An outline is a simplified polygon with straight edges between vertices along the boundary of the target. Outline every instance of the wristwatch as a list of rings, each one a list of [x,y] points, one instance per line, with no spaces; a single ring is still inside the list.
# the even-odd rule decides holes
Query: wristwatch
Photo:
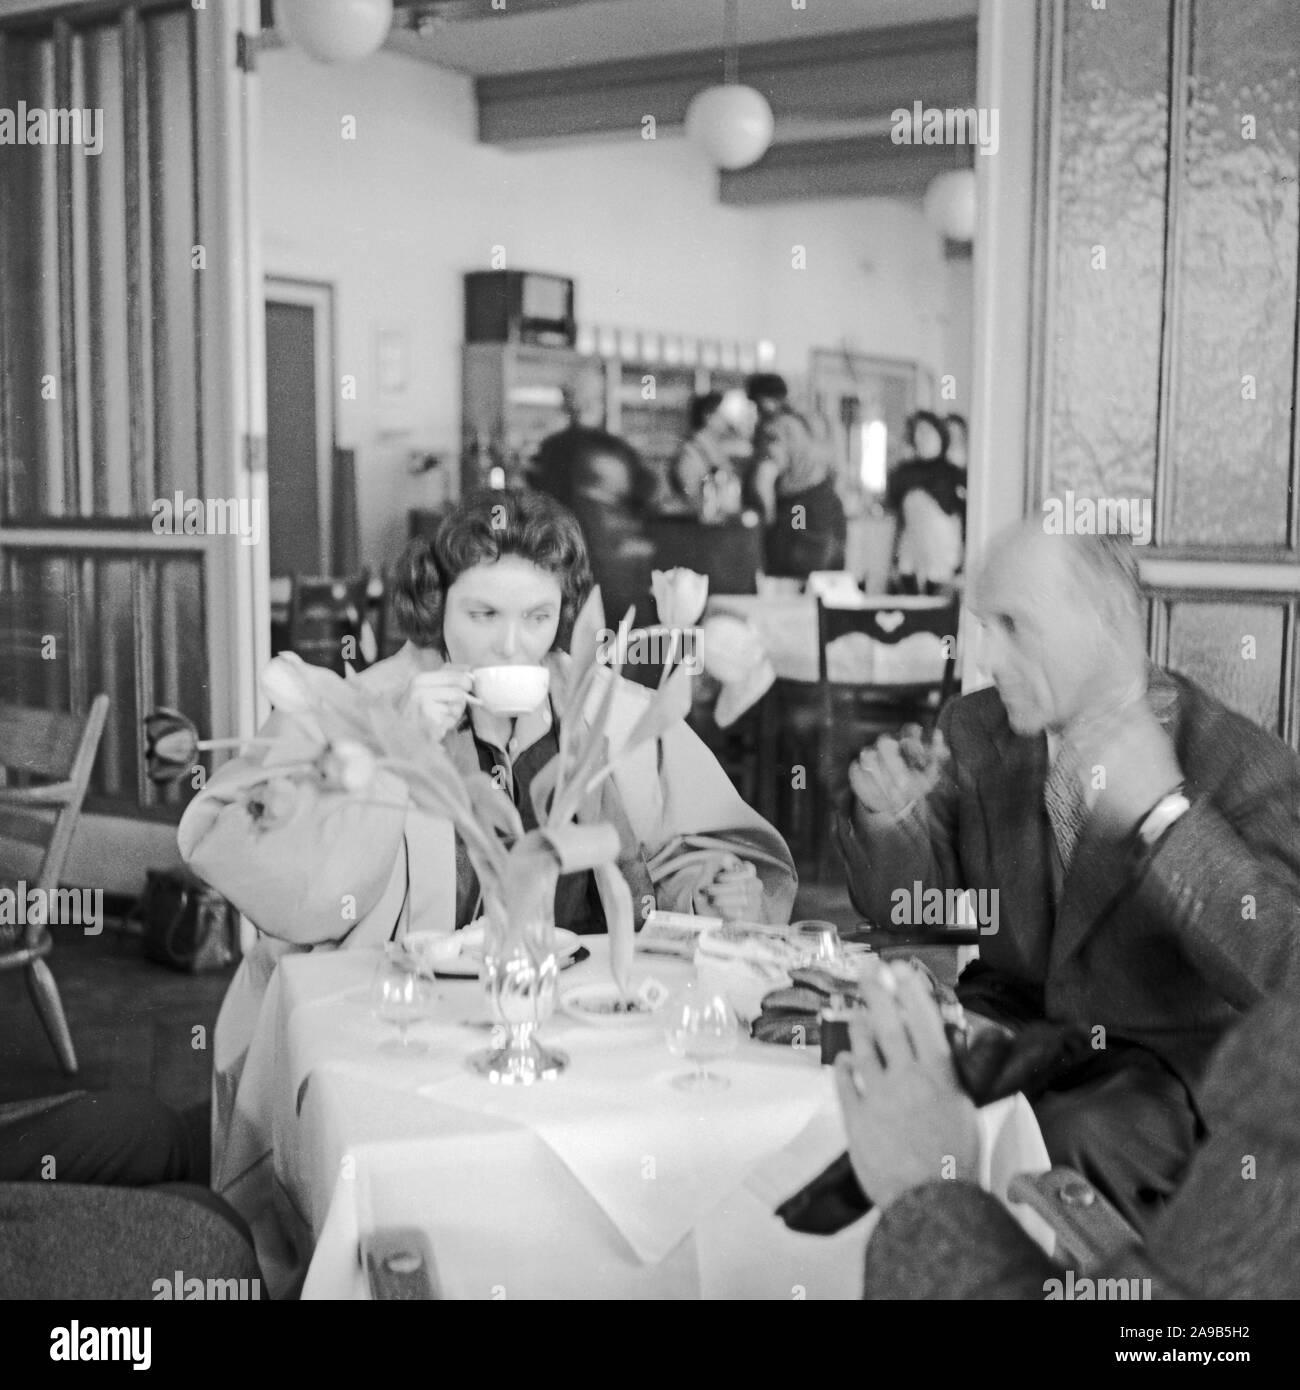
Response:
[[[1172,826],[1179,819],[1190,809],[1191,804],[1181,786],[1163,796],[1140,822],[1136,832],[1138,844],[1143,852],[1149,853]]]

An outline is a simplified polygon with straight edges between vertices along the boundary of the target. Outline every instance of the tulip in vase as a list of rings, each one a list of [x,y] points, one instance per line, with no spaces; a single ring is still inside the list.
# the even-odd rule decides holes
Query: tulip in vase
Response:
[[[690,709],[690,671],[681,666],[666,676],[628,735],[613,749],[606,732],[617,684],[618,662],[608,671],[599,659],[600,601],[596,590],[573,627],[568,686],[559,700],[559,752],[535,777],[530,787],[539,827],[526,832],[514,801],[484,772],[461,773],[439,741],[430,739],[415,713],[401,706],[396,696],[283,655],[273,660],[262,682],[280,713],[295,723],[310,754],[294,761],[253,762],[238,787],[263,834],[290,820],[302,785],[356,799],[378,801],[374,783],[382,772],[399,776],[412,803],[454,823],[483,891],[484,941],[480,978],[496,1023],[492,1047],[469,1058],[470,1069],[496,1082],[525,1084],[558,1076],[567,1059],[539,1043],[535,1033],[554,1011],[559,973],[553,903],[560,874],[590,870],[597,878],[605,904],[612,976],[619,990],[628,997],[635,927],[630,890],[617,865],[621,845],[615,827],[598,819],[600,786],[627,753],[683,717]],[[183,713],[156,711],[145,721],[149,775],[157,782],[177,781],[191,771],[197,752],[240,740],[202,741]],[[630,612],[620,628],[618,651],[625,651]],[[253,739],[242,742],[274,748],[277,740]]]

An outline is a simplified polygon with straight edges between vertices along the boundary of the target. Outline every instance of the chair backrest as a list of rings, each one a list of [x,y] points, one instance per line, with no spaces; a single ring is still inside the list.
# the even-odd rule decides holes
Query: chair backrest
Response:
[[[349,577],[294,575],[290,596],[287,647],[309,664],[325,666],[343,675],[345,661],[359,668],[366,664],[361,654],[361,639],[367,613],[369,582],[368,570]],[[344,640],[353,638],[352,658],[344,658]]]
[[[785,598],[797,596],[803,592],[805,587],[804,582],[797,578],[769,576],[760,571],[755,574],[755,591],[760,598]]]
[[[894,645],[918,633],[932,633],[944,643],[944,661],[942,678],[937,684],[941,705],[952,692],[955,682],[960,599],[955,595],[950,597],[890,599],[887,605],[868,603],[853,606],[831,607],[817,597],[819,683],[826,689],[834,684],[829,678],[827,648],[831,642],[853,633],[861,633],[878,642]]]
[[[52,889],[58,886],[83,802],[109,707],[109,696],[96,695],[86,715],[80,716],[0,702],[0,765],[5,771],[5,785],[0,788],[0,878],[15,868],[30,888]]]

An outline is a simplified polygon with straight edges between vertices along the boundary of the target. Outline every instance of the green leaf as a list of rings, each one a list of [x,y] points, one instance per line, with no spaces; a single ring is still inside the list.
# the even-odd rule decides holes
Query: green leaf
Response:
[[[542,767],[534,777],[530,786],[530,794],[535,816],[539,825],[544,825],[547,821],[549,810],[554,801],[561,766],[562,754],[557,754]]]
[[[616,863],[607,862],[594,868],[606,912],[607,933],[609,940],[611,973],[615,983],[625,998],[629,993],[630,974],[635,941],[635,921],[630,889],[625,878]]]
[[[593,825],[567,825],[546,829],[540,832],[543,840],[550,846],[559,862],[562,874],[592,869],[599,865],[616,861],[620,850],[620,843],[616,829],[607,823]]]
[[[607,685],[581,751],[575,758],[573,774],[566,782],[562,795],[558,798],[548,824],[563,824],[573,817],[585,793],[587,781],[595,771],[596,765],[603,752],[608,757],[608,742],[605,732],[619,679],[612,671],[607,678]]]
[[[646,741],[660,737],[664,731],[688,715],[692,705],[692,672],[680,665],[656,691],[619,752],[620,756]]]
[[[518,811],[509,795],[486,773],[478,772],[470,775],[464,779],[471,804],[478,817],[507,839],[512,841],[524,836],[524,827]]]
[[[575,621],[569,646],[575,677],[580,677],[596,662],[599,646],[599,635],[606,625],[600,586],[596,585],[592,589]]]
[[[575,744],[581,740],[586,727],[583,711],[598,668],[594,662],[579,677],[575,676],[573,687],[560,717],[559,740],[560,765],[557,776],[557,784],[561,792],[567,786],[570,773],[579,754]]]

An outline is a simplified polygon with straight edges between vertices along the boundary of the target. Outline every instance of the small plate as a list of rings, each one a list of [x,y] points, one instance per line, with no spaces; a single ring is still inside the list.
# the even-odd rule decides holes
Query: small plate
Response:
[[[623,997],[613,981],[599,981],[576,985],[561,992],[559,1002],[562,1012],[579,1021],[601,1027],[627,1027],[652,1022],[669,998],[669,991],[656,981],[651,979],[641,982],[633,996],[634,1009],[615,1008],[623,1002]]]
[[[412,944],[406,948],[416,960],[419,971],[437,978],[457,978],[478,979],[483,941],[483,929],[472,924],[462,931],[450,935],[416,932],[404,939]],[[561,968],[570,963],[582,948],[581,937],[568,929],[556,928],[556,953]]]

